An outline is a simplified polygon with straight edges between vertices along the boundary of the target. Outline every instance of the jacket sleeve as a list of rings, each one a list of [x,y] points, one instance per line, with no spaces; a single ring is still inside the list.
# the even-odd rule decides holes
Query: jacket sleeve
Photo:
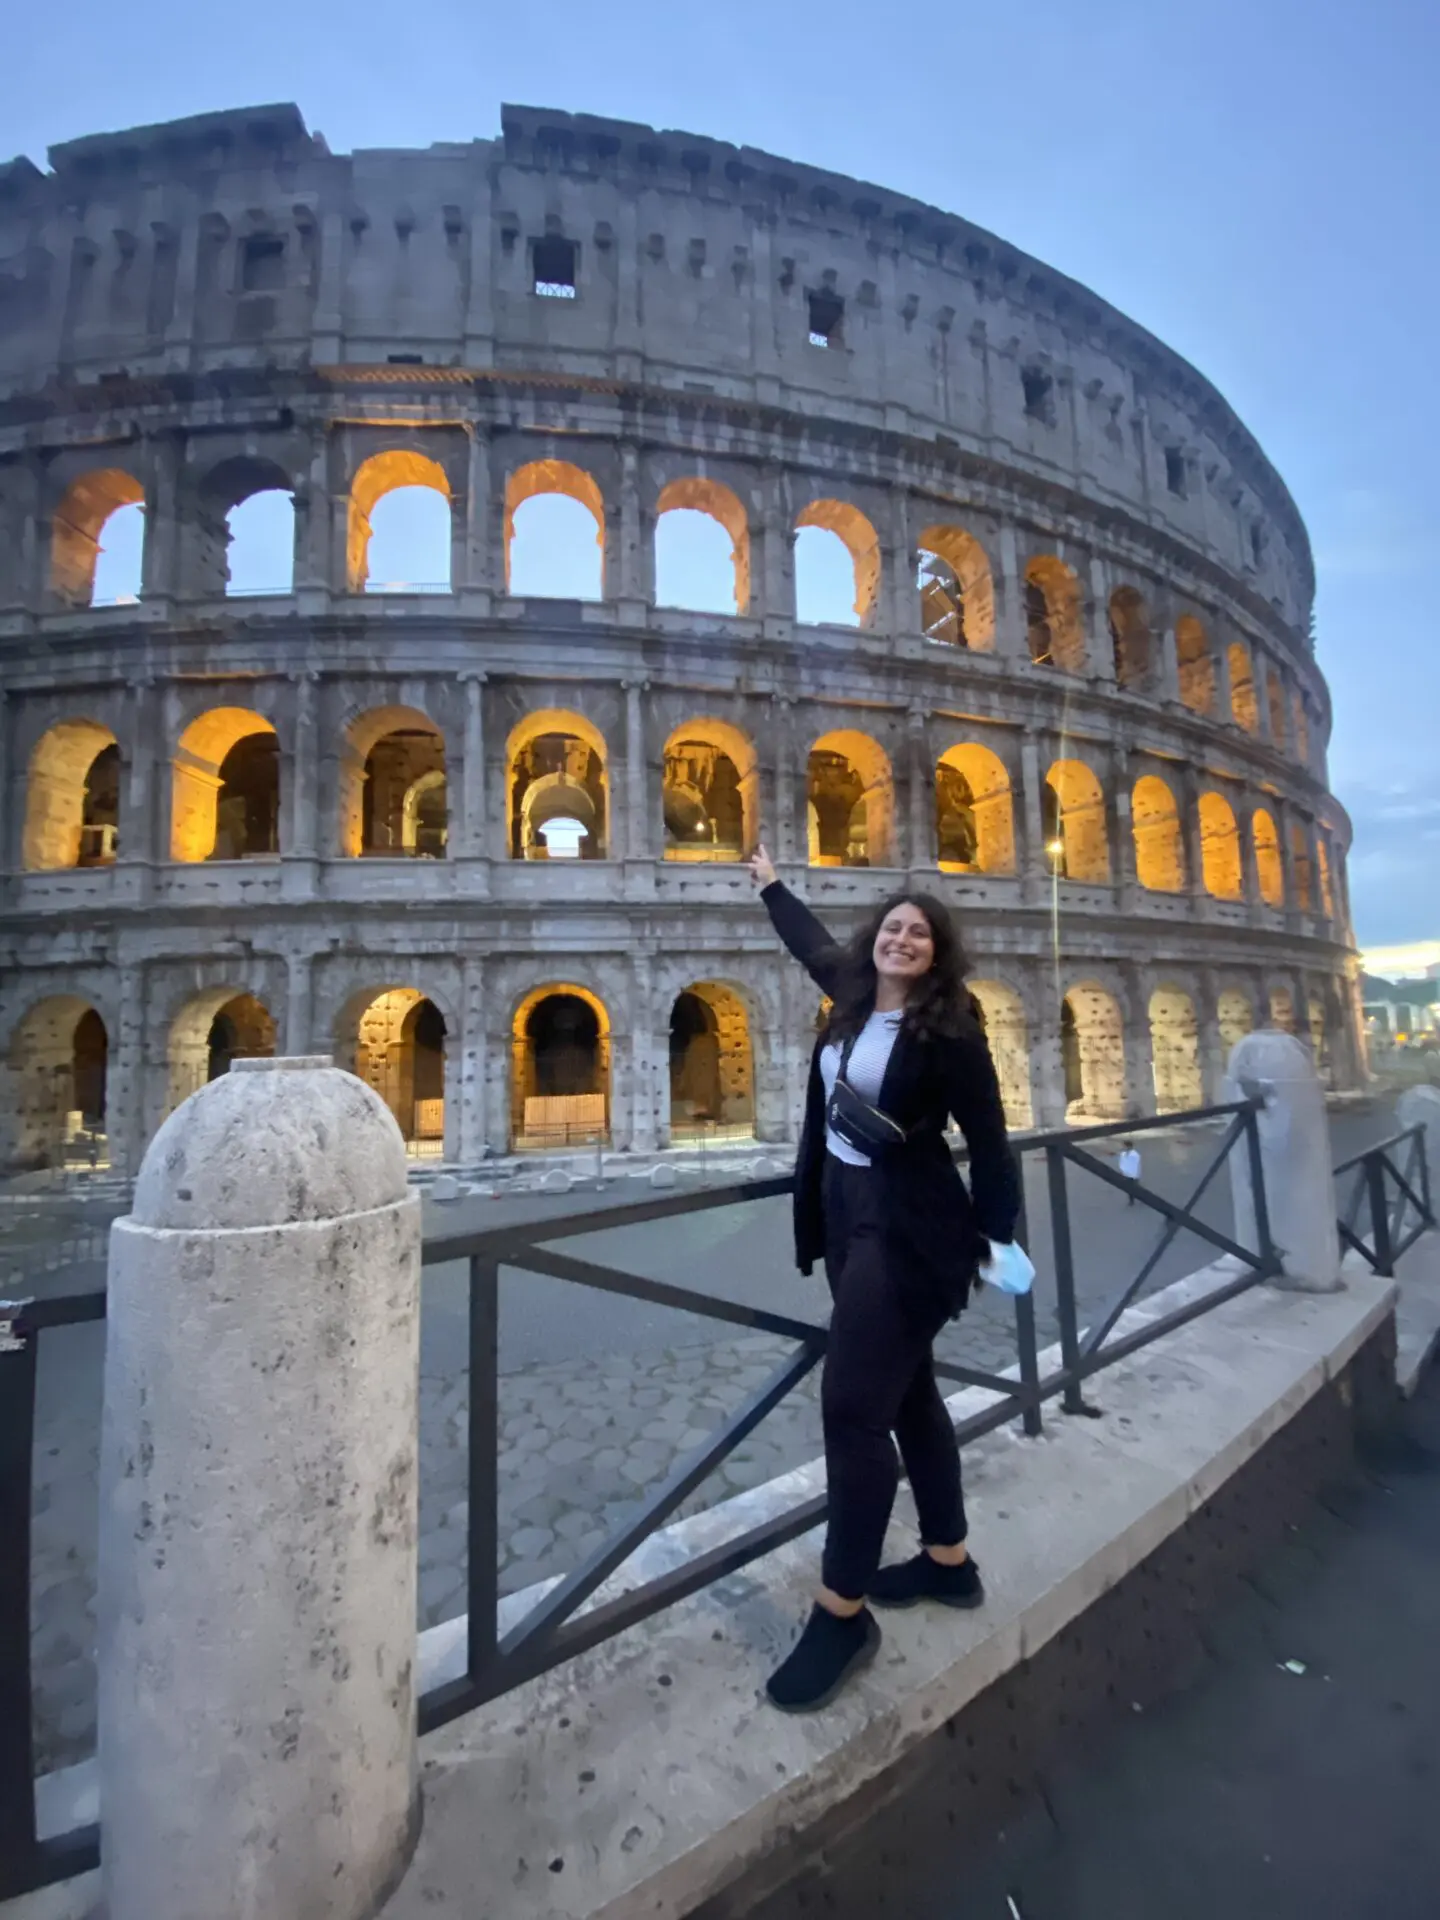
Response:
[[[1011,1242],[1022,1203],[1017,1163],[1009,1143],[998,1079],[985,1037],[977,1031],[950,1042],[946,1093],[948,1107],[960,1127],[969,1151],[970,1190],[977,1228],[988,1240]]]
[[[777,933],[792,956],[804,966],[824,994],[832,995],[843,964],[843,951],[812,912],[778,879],[762,890],[761,896]]]

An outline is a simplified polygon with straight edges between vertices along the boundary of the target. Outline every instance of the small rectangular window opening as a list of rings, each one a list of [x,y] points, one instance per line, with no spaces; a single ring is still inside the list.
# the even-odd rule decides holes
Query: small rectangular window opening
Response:
[[[577,247],[575,242],[554,236],[532,242],[532,288],[535,295],[547,298],[574,299],[577,295]]]
[[[1179,449],[1167,448],[1165,453],[1167,485],[1171,493],[1183,497],[1186,493],[1186,475],[1183,455]]]
[[[841,297],[829,291],[811,292],[807,295],[809,322],[808,337],[810,345],[827,348],[843,346],[843,325],[844,303]]]
[[[1050,425],[1054,423],[1053,396],[1053,377],[1038,367],[1023,368],[1021,374],[1024,397],[1024,408],[1026,415]]]
[[[1264,557],[1264,537],[1263,530],[1259,523],[1253,523],[1250,529],[1250,540],[1253,563],[1257,569],[1262,565]]]
[[[415,353],[392,353],[387,356],[387,363],[404,366],[424,364],[423,356]]]
[[[241,262],[241,290],[245,292],[278,290],[284,283],[284,239],[275,236],[259,235],[246,238],[242,243]]]

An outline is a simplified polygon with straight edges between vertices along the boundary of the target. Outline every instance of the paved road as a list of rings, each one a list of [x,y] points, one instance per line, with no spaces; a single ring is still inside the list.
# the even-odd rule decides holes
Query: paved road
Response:
[[[1206,1668],[1184,1691],[1119,1724],[1045,1779],[1042,1795],[1016,1805],[1004,1831],[980,1847],[907,1832],[900,1848],[891,1813],[875,1816],[838,1846],[806,1910],[844,1920],[903,1914],[906,1920],[1269,1920],[1435,1920],[1440,1907],[1440,1369],[1434,1365],[1410,1415],[1408,1445],[1372,1459],[1358,1484],[1311,1504],[1280,1553],[1262,1565],[1244,1600],[1211,1623]]]

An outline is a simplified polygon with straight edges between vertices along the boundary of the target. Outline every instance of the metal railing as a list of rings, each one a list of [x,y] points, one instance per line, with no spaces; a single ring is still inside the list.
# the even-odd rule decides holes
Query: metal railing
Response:
[[[827,1500],[817,1496],[584,1613],[585,1603],[814,1369],[826,1351],[826,1327],[615,1269],[566,1251],[561,1243],[576,1237],[784,1195],[794,1182],[787,1176],[660,1198],[546,1221],[430,1240],[423,1248],[422,1265],[468,1262],[469,1483],[466,1671],[419,1701],[419,1729],[429,1731],[645,1620],[815,1528],[825,1517]],[[686,1455],[620,1526],[516,1624],[502,1633],[499,1618],[499,1277],[503,1266],[793,1341],[793,1349],[760,1388],[703,1445]],[[1054,1399],[1069,1413],[1087,1413],[1084,1384],[1103,1369],[1280,1271],[1267,1217],[1254,1100],[1184,1113],[1022,1136],[1012,1142],[1018,1161],[1044,1160],[1059,1337],[1060,1362],[1044,1373],[1032,1296],[1013,1300],[1018,1362],[1005,1375],[936,1359],[938,1377],[995,1396],[956,1428],[962,1445],[1017,1418],[1032,1437],[1042,1431],[1043,1406]],[[33,1772],[30,1583],[31,1486],[38,1337],[56,1327],[104,1318],[106,1297],[100,1291],[47,1301],[0,1302],[0,1624],[0,1899],[88,1870],[98,1861],[99,1834],[93,1825],[46,1841],[37,1839]],[[1069,1186],[1071,1170],[1092,1177],[1158,1216],[1161,1228],[1147,1257],[1086,1328],[1081,1326]],[[1178,1203],[1119,1173],[1090,1150],[1099,1141],[1211,1121],[1228,1124],[1187,1200]],[[1182,1230],[1239,1264],[1236,1274],[1185,1305],[1117,1333],[1118,1325]],[[1235,1151],[1246,1154],[1256,1203],[1257,1246],[1251,1250],[1195,1212]]]
[[[1333,1169],[1337,1183],[1354,1174],[1353,1184],[1336,1222],[1344,1246],[1361,1254],[1376,1274],[1393,1278],[1396,1263],[1426,1229],[1436,1225],[1426,1148],[1425,1125],[1418,1124],[1350,1158]],[[1360,1229],[1360,1216],[1368,1209],[1369,1239]]]

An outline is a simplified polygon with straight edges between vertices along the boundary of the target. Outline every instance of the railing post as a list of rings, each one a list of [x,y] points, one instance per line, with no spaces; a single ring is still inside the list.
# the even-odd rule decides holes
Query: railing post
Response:
[[[1274,1260],[1275,1250],[1270,1226],[1268,1201],[1258,1122],[1258,1108],[1253,1106],[1244,1118],[1251,1185],[1251,1199],[1254,1215],[1257,1242],[1256,1251],[1267,1262]]]
[[[470,1260],[467,1575],[467,1679],[482,1687],[495,1662],[498,1625],[498,1265],[493,1256],[475,1255]]]
[[[1086,1411],[1078,1372],[1080,1350],[1072,1241],[1064,1149],[1052,1143],[1045,1148],[1057,1293],[1057,1306],[1062,1353],[1062,1363],[1066,1376],[1062,1399],[1063,1410],[1072,1414]]]
[[[1374,1250],[1374,1271],[1382,1277],[1394,1277],[1393,1246],[1385,1180],[1385,1158],[1383,1154],[1373,1153],[1366,1157],[1365,1172]]]
[[[1038,1346],[1033,1292],[1015,1296],[1014,1304],[1019,1370],[1022,1385],[1034,1393],[1039,1383]],[[1023,1246],[1029,1246],[1029,1223],[1025,1184],[1025,1158],[1019,1147],[1011,1147],[1012,1157],[1020,1200],[1014,1238]],[[1042,1411],[1037,1397],[1026,1405],[1022,1417],[1023,1432],[1029,1437],[1038,1437],[1043,1430]]]
[[[0,1302],[0,1900],[15,1896],[26,1888],[36,1843],[33,1778],[31,1638],[31,1499],[36,1367],[35,1337],[24,1330],[20,1317],[23,1302]]]

